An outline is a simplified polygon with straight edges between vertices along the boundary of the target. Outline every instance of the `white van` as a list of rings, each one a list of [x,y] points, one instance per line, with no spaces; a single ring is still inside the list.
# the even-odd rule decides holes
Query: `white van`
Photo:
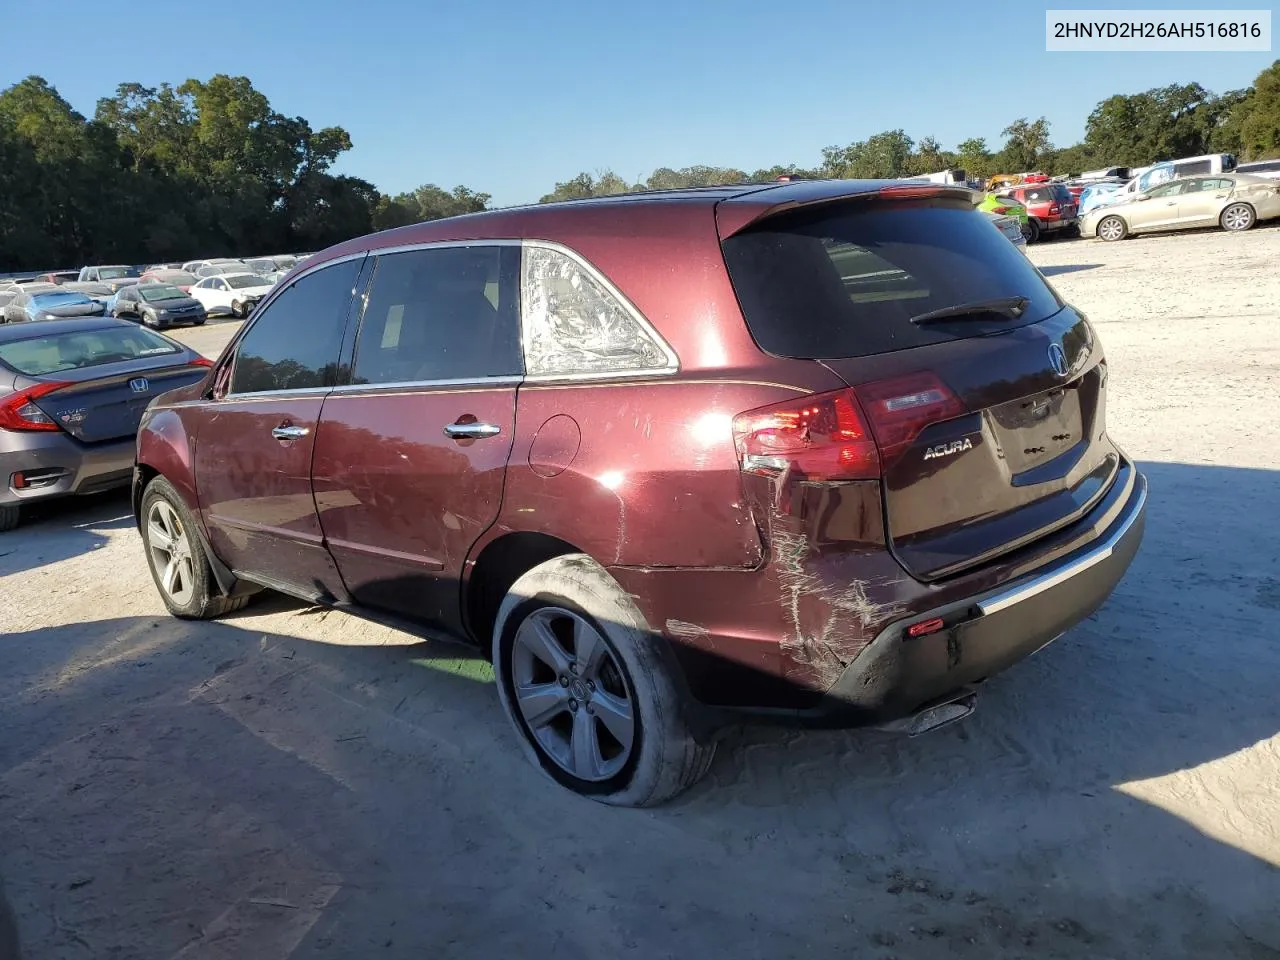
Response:
[[[1236,169],[1237,163],[1234,155],[1224,153],[1179,159],[1172,162],[1174,170],[1174,178],[1210,174],[1230,173]]]

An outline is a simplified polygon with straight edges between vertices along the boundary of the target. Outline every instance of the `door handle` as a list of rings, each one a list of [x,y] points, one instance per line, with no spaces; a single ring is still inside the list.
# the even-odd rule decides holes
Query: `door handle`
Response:
[[[443,428],[445,435],[454,439],[475,439],[491,437],[499,434],[501,430],[500,426],[496,424],[475,421],[467,422],[460,421],[449,424]]]
[[[1171,206],[1172,206],[1176,205],[1178,201],[1174,200],[1166,201],[1166,205]]]
[[[310,429],[306,427],[297,426],[289,424],[283,424],[272,429],[271,433],[274,438],[280,441],[289,441],[301,439],[309,435]]]

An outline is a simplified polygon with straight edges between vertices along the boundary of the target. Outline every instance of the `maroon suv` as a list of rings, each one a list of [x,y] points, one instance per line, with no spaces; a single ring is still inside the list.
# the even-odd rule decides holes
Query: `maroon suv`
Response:
[[[468,637],[492,655],[500,698],[531,759],[564,786],[611,803],[659,802],[695,782],[710,764],[716,730],[747,715],[844,725],[896,722],[924,728],[967,711],[975,685],[1040,648],[1099,607],[1124,573],[1140,543],[1147,483],[1105,432],[1106,361],[1090,326],[974,208],[975,196],[958,187],[862,181],[800,181],[624,196],[501,211],[410,226],[340,244],[295,269],[262,304],[200,385],[168,393],[150,407],[139,435],[134,500],[148,559],[166,605],[179,617],[217,617],[263,586],[433,635]]]

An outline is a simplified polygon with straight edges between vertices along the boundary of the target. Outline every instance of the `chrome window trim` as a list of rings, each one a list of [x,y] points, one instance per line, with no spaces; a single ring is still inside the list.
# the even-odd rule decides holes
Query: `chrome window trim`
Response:
[[[504,387],[517,386],[523,382],[525,378],[521,376],[505,376],[489,378],[467,378],[405,381],[379,383],[347,384],[329,388],[334,394],[407,391],[411,390],[473,386],[480,387]]]
[[[214,402],[219,403],[237,402],[243,400],[282,399],[328,393],[337,388],[326,386],[307,388],[295,388],[266,391],[256,391],[233,394],[228,393]]]

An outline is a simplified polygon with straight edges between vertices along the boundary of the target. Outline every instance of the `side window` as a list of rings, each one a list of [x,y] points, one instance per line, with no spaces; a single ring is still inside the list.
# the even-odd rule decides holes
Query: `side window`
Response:
[[[1180,164],[1177,164],[1174,169],[1174,176],[1181,177],[1210,172],[1212,163],[1209,159]]]
[[[353,383],[374,384],[445,380],[468,380],[519,375],[522,371],[519,335],[518,275],[520,250],[517,246],[481,245],[429,248],[379,256],[357,340],[353,369]]]
[[[521,300],[526,372],[531,376],[602,375],[653,372],[676,368],[676,358],[633,308],[626,304],[589,269],[562,250],[538,245],[525,245],[522,250],[521,277]]]
[[[212,279],[210,282],[210,286],[214,289],[222,291],[225,291],[229,289],[228,285],[225,280],[217,279]]]
[[[361,261],[354,259],[321,269],[294,282],[257,315],[236,349],[228,392],[234,394],[279,390],[293,390],[335,385],[338,379],[338,363],[345,323]]]
[[[1151,190],[1148,195],[1153,198],[1172,197],[1181,193],[1184,186],[1184,182],[1175,182],[1169,184],[1163,185]]]

